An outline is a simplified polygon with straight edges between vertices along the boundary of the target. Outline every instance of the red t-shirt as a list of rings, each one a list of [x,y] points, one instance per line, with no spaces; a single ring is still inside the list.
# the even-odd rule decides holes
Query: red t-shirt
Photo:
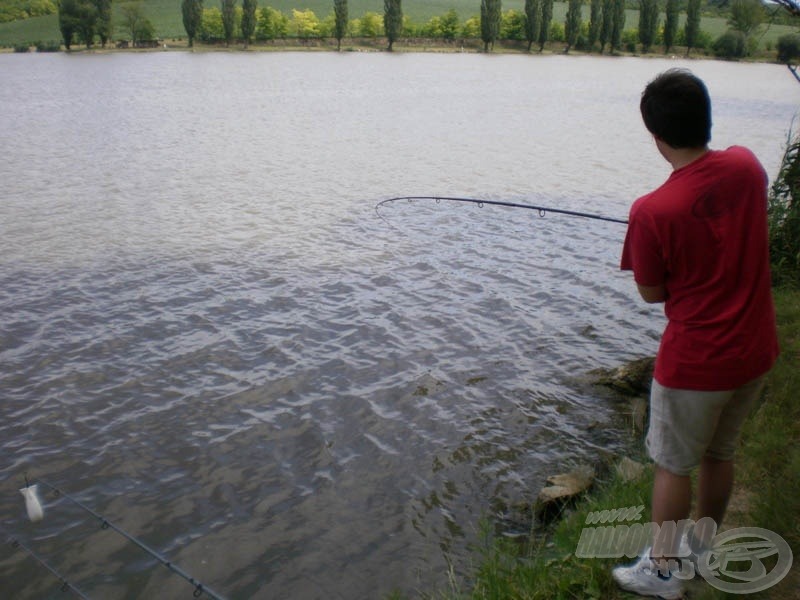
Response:
[[[710,151],[688,165],[674,171],[662,186],[637,200],[632,206],[621,261],[622,270],[633,270],[635,281],[642,286],[664,285],[666,290],[665,313],[668,319],[656,360],[654,377],[661,385],[672,388],[711,391],[734,389],[767,372],[779,355],[774,310],[771,292],[767,229],[767,175],[756,157],[746,148],[735,146],[723,151]]]

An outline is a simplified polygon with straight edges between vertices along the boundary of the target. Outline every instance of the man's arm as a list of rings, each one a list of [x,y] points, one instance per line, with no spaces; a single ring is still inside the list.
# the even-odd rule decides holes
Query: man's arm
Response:
[[[638,290],[643,300],[648,303],[660,303],[666,301],[666,293],[665,286],[662,284],[654,286],[645,286],[638,284],[637,285]]]

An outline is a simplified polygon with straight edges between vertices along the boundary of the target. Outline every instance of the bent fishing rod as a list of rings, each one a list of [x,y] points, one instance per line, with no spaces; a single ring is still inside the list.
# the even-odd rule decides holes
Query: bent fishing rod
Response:
[[[65,493],[57,487],[41,479],[37,479],[38,483],[43,485],[53,491],[57,497],[63,497],[71,502],[101,522],[101,528],[106,529],[110,528],[140,548],[159,562],[172,572],[180,576],[194,586],[193,596],[197,598],[205,594],[216,600],[224,600],[224,597],[220,595],[196,579],[166,558],[148,546],[143,542],[93,510],[75,498]],[[20,490],[25,497],[29,518],[34,521],[42,520],[43,515],[41,505],[36,494],[36,485],[34,484]],[[33,556],[38,559],[32,552],[17,542],[17,544]],[[64,578],[56,574],[62,582],[66,585]],[[74,587],[69,583],[69,587],[75,591]]]
[[[386,220],[380,213],[380,208],[387,204],[404,200],[409,202],[420,201],[434,201],[438,204],[442,201],[475,204],[481,207],[485,205],[517,208],[537,211],[540,217],[544,217],[548,213],[560,214],[570,216],[579,217],[623,224],[628,224],[627,220],[589,213],[549,207],[517,202],[496,200],[488,200],[472,198],[441,196],[402,196],[385,199],[375,204],[375,211],[381,219]]]

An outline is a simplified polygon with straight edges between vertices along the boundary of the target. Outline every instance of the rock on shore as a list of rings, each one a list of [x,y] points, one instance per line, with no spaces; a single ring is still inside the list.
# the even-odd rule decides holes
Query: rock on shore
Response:
[[[626,396],[640,396],[649,394],[655,359],[654,357],[642,357],[615,368],[609,369],[596,369],[589,373],[596,379],[596,383],[610,388],[619,393]]]

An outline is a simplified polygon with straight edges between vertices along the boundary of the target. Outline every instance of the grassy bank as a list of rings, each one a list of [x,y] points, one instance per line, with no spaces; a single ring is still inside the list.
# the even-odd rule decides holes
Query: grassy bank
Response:
[[[739,527],[761,527],[778,533],[791,545],[796,562],[788,575],[776,586],[747,598],[791,599],[800,597],[800,459],[800,404],[797,400],[800,379],[800,290],[775,290],[782,355],[770,375],[763,402],[747,422],[737,460],[737,486],[723,529]],[[610,568],[628,559],[579,559],[574,554],[589,512],[645,505],[642,522],[648,522],[653,469],[648,467],[641,478],[632,482],[625,481],[613,470],[598,483],[593,491],[576,506],[568,510],[552,531],[522,548],[517,544],[501,539],[488,542],[474,580],[469,583],[470,591],[453,589],[440,597],[452,599],[511,600],[516,599],[539,600],[596,599],[611,600],[640,598],[619,590],[611,578]],[[716,590],[698,576],[688,587],[694,600],[716,600],[741,596],[728,595]],[[643,451],[638,460],[646,461]]]

